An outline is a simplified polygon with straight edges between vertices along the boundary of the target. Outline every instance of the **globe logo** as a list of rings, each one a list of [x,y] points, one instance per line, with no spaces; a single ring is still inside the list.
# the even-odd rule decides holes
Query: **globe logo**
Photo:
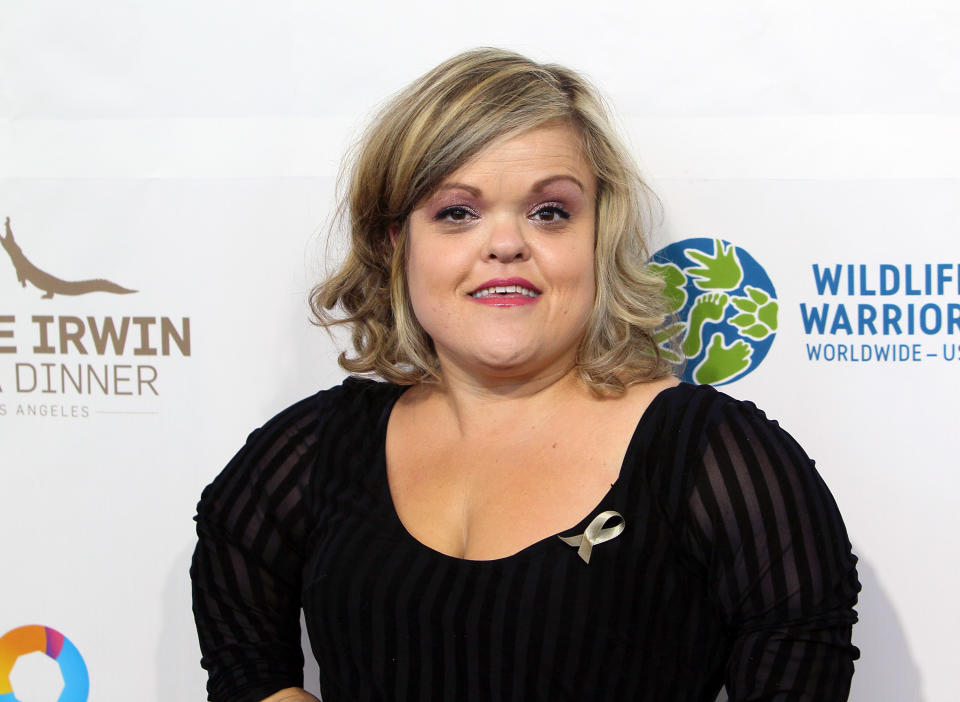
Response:
[[[665,290],[671,316],[655,337],[666,357],[677,364],[686,359],[681,380],[702,384],[723,385],[743,377],[759,365],[771,347],[778,325],[778,306],[775,289],[767,273],[746,250],[722,239],[690,238],[669,245],[654,254],[650,262],[650,269],[665,280]]]
[[[29,688],[24,690],[24,699],[55,699],[59,702],[87,702],[89,690],[88,672],[82,656],[72,642],[59,632],[49,627],[38,625],[29,625],[16,628],[0,637],[0,702],[20,702],[13,687]],[[36,655],[55,666],[53,676],[46,670],[38,671],[34,663]]]

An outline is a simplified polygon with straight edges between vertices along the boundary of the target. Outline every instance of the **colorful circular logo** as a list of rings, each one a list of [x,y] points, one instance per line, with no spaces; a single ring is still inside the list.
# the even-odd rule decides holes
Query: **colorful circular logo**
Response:
[[[16,661],[20,656],[36,652],[42,652],[58,663],[65,684],[57,702],[87,702],[89,690],[89,680],[86,666],[82,657],[73,643],[62,634],[52,628],[38,625],[29,625],[16,628],[0,637],[0,702],[19,702],[10,682],[10,674]]]
[[[666,280],[665,292],[673,319],[657,336],[665,355],[676,362],[682,361],[677,351],[687,360],[681,378],[688,382],[717,385],[733,382],[754,370],[768,353],[774,338],[778,321],[778,306],[775,289],[767,273],[746,250],[721,239],[689,238],[666,246],[651,257],[650,269]]]

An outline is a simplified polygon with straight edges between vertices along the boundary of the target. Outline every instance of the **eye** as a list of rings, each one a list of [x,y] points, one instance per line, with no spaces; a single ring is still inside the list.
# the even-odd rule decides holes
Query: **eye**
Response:
[[[538,207],[530,216],[537,221],[545,223],[553,223],[562,220],[566,220],[570,218],[570,214],[558,204],[546,204]]]
[[[434,219],[438,221],[444,220],[457,223],[463,223],[479,216],[464,206],[452,206],[443,209],[437,213]]]

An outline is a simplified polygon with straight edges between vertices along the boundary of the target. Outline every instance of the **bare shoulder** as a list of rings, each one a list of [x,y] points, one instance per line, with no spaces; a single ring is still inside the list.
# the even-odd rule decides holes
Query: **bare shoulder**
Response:
[[[442,404],[435,388],[422,384],[409,387],[400,395],[393,407],[389,422],[388,441],[392,436],[413,437],[423,424],[429,425],[437,421],[438,409]]]
[[[319,702],[316,697],[308,693],[301,688],[286,688],[262,700],[261,702]]]
[[[627,420],[637,421],[660,393],[680,384],[680,380],[673,376],[668,376],[663,378],[631,385],[626,390],[621,396],[615,398],[600,400],[601,403],[608,403],[616,414]]]
[[[680,380],[676,377],[671,375],[665,377],[645,382],[635,384],[628,387],[625,394],[637,396],[646,397],[649,404],[661,391],[680,385]]]

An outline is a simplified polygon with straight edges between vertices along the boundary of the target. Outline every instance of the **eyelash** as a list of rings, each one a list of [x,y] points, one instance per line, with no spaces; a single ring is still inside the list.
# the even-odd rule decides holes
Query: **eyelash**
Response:
[[[545,203],[540,205],[527,216],[531,217],[535,217],[543,213],[548,212],[553,213],[562,220],[566,220],[570,219],[570,213],[561,206],[560,203]],[[437,213],[434,218],[437,221],[445,220],[455,213],[468,215],[475,218],[480,216],[470,208],[462,205],[456,205],[444,208]],[[463,219],[461,220],[448,220],[455,223],[461,223],[467,220]]]
[[[445,220],[454,213],[464,213],[474,218],[478,217],[477,213],[471,209],[462,205],[457,205],[444,208],[437,213],[434,218],[437,221]],[[450,222],[460,224],[467,220],[449,220]]]
[[[559,203],[552,202],[550,203],[545,203],[538,206],[531,214],[531,216],[536,216],[545,212],[551,212],[558,216],[561,220],[566,220],[570,219],[570,213]]]

